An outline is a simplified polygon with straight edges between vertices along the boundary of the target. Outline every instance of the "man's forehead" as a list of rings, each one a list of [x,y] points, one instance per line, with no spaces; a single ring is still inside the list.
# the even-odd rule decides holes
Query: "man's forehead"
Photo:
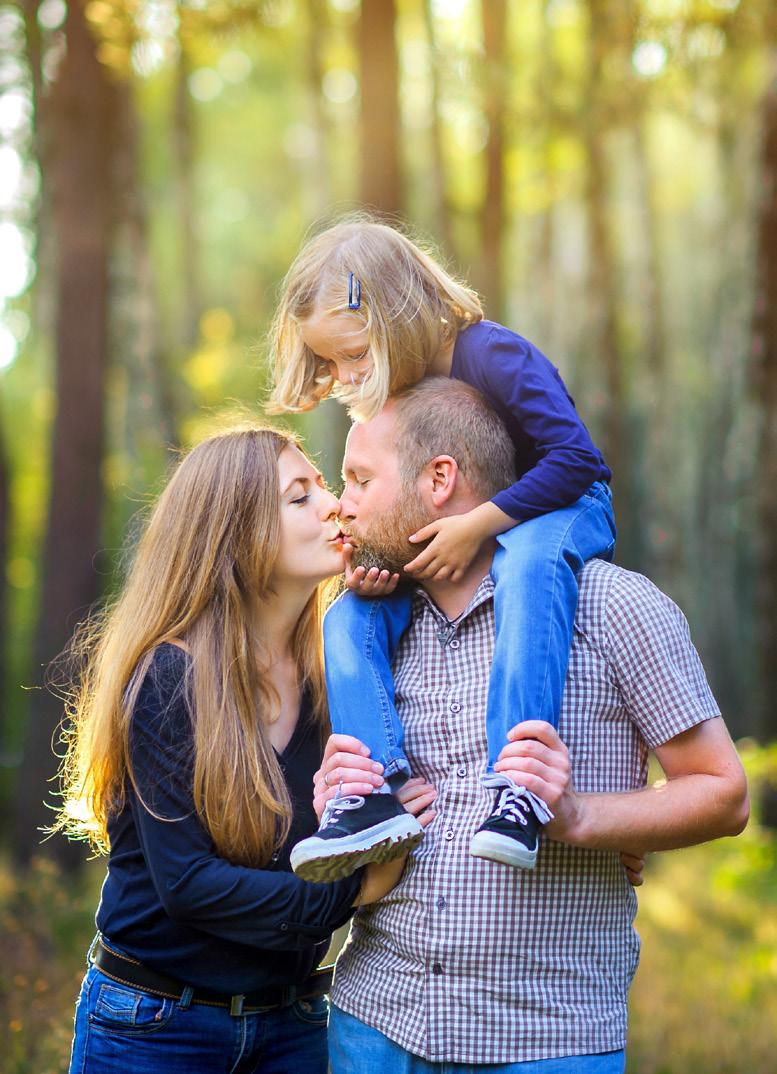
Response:
[[[348,435],[343,463],[344,469],[352,469],[360,463],[367,464],[379,458],[385,460],[387,455],[395,455],[394,421],[393,408],[385,407],[374,419],[365,423],[354,423]]]

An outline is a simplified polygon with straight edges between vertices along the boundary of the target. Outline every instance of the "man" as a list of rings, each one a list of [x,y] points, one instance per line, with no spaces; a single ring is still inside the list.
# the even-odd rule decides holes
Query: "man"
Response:
[[[405,750],[414,773],[437,787],[436,817],[394,891],[377,905],[359,911],[337,969],[330,1026],[332,1074],[464,1072],[488,1063],[495,1074],[612,1074],[623,1072],[628,989],[638,961],[639,941],[632,925],[637,903],[619,852],[639,856],[741,832],[748,818],[745,778],[678,609],[646,579],[599,560],[581,571],[578,610],[558,735],[547,723],[524,723],[513,729],[497,768],[548,802],[556,817],[546,828],[535,872],[519,872],[469,854],[470,839],[489,811],[489,796],[479,779],[486,760],[485,707],[494,635],[490,546],[485,546],[459,581],[424,581],[414,596],[413,619],[396,652],[393,669]],[[353,426],[346,450],[342,519],[357,548],[355,561],[370,565],[376,547],[390,571],[417,556],[406,536],[434,518],[468,511],[494,494],[490,460],[504,452],[506,434],[479,394],[456,380],[428,380],[391,401],[373,421]],[[318,808],[340,782],[346,795],[370,766],[354,740],[342,737],[330,742],[315,783]],[[667,780],[646,788],[647,752],[654,748]]]

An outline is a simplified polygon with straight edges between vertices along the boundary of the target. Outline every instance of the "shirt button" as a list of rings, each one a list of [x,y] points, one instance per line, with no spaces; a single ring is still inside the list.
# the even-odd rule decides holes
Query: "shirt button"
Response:
[[[436,905],[438,909],[444,909],[447,905],[446,901],[444,897],[440,896],[437,900]]]
[[[455,701],[450,703],[450,711],[454,713],[458,713],[461,709],[461,704]]]
[[[456,771],[458,776],[462,778],[466,775],[466,768],[463,764],[456,769]]]
[[[432,967],[432,971],[434,975],[443,975],[443,968],[439,963],[435,963]]]
[[[454,831],[451,829],[447,829],[444,835],[445,839],[449,841],[453,839],[454,837]]]
[[[460,647],[460,643],[458,639],[453,639],[450,643],[450,648],[453,649],[457,649]]]
[[[280,924],[280,931],[284,932],[288,931],[289,927],[288,923],[284,922]]]

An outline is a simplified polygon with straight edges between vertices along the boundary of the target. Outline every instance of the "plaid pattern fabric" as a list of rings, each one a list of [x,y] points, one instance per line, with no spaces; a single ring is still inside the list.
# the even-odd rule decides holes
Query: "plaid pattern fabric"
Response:
[[[616,854],[569,847],[545,838],[533,873],[470,857],[469,839],[489,813],[494,796],[478,782],[486,762],[485,709],[494,634],[492,580],[486,577],[463,614],[451,624],[420,589],[415,596],[413,623],[401,642],[394,665],[397,702],[405,731],[405,748],[413,770],[437,787],[437,816],[395,890],[375,907],[359,911],[338,964],[332,998],[337,1006],[384,1033],[403,1048],[430,1061],[501,1064],[622,1049],[626,1044],[627,992],[638,962],[639,940],[632,926],[637,900]],[[719,713],[680,610],[645,578],[598,560],[584,567],[559,732],[571,751],[575,786],[583,792],[622,791],[646,785],[648,749]]]

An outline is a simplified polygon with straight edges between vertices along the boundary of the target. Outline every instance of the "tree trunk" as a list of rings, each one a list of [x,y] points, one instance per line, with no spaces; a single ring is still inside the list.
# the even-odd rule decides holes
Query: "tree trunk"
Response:
[[[482,0],[481,8],[485,54],[485,92],[484,109],[488,126],[488,137],[485,149],[486,167],[486,180],[482,213],[482,285],[490,317],[498,322],[504,320],[504,290],[502,266],[503,237],[506,229],[505,210],[504,164],[504,107],[507,85],[505,60],[506,52],[507,0]]]
[[[752,359],[754,396],[760,401],[761,415],[760,440],[756,462],[755,479],[757,509],[758,571],[758,637],[761,671],[760,733],[765,741],[777,740],[777,550],[777,376],[777,79],[766,93],[763,108],[763,138],[761,163],[760,202],[757,221],[757,263],[753,320]]]
[[[104,67],[97,61],[96,48],[85,21],[83,1],[69,4],[65,28],[66,53],[51,91],[49,160],[58,260],[56,393],[58,408],[53,431],[50,501],[43,564],[43,583],[35,652],[39,674],[63,650],[74,627],[100,593],[100,583],[92,562],[99,548],[103,494],[101,476],[104,429],[104,384],[107,355],[108,260],[112,197],[115,91]],[[25,864],[38,847],[40,827],[50,822],[51,814],[41,799],[51,794],[47,783],[57,767],[50,747],[63,711],[60,701],[45,690],[33,693],[18,789],[13,849],[16,862]],[[82,858],[82,851],[58,840],[45,845],[65,865],[73,865]]]
[[[304,73],[308,83],[310,106],[313,119],[314,151],[312,159],[305,164],[306,192],[310,207],[307,216],[318,219],[323,216],[331,204],[331,187],[328,152],[329,124],[322,94],[324,43],[327,16],[325,0],[308,0],[306,5],[308,26],[307,51]]]
[[[173,136],[175,164],[182,290],[182,305],[178,343],[190,351],[199,341],[199,324],[202,311],[202,301],[199,274],[198,246],[194,227],[195,199],[193,182],[195,150],[195,130],[188,84],[190,66],[186,43],[180,38],[176,73]]]
[[[422,6],[425,24],[429,57],[431,88],[431,133],[433,164],[432,183],[436,228],[435,232],[444,251],[447,256],[455,255],[446,187],[446,172],[440,109],[441,100],[440,87],[440,65],[431,0],[423,0]]]
[[[400,145],[399,74],[395,32],[396,16],[395,0],[362,0],[359,30],[359,50],[361,61],[361,185],[360,198],[365,207],[384,214],[394,215],[400,212],[402,204]]]
[[[617,17],[605,0],[589,0],[588,85],[586,97],[588,109],[584,122],[584,144],[587,166],[585,201],[589,238],[589,264],[588,295],[590,326],[587,342],[600,364],[606,400],[603,418],[601,444],[605,458],[614,470],[614,493],[619,525],[621,561],[634,562],[638,557],[632,524],[632,505],[629,501],[631,473],[625,435],[626,403],[618,327],[618,266],[609,217],[610,208],[608,162],[606,154],[606,139],[610,118],[604,74],[605,61],[616,40],[614,23]]]

